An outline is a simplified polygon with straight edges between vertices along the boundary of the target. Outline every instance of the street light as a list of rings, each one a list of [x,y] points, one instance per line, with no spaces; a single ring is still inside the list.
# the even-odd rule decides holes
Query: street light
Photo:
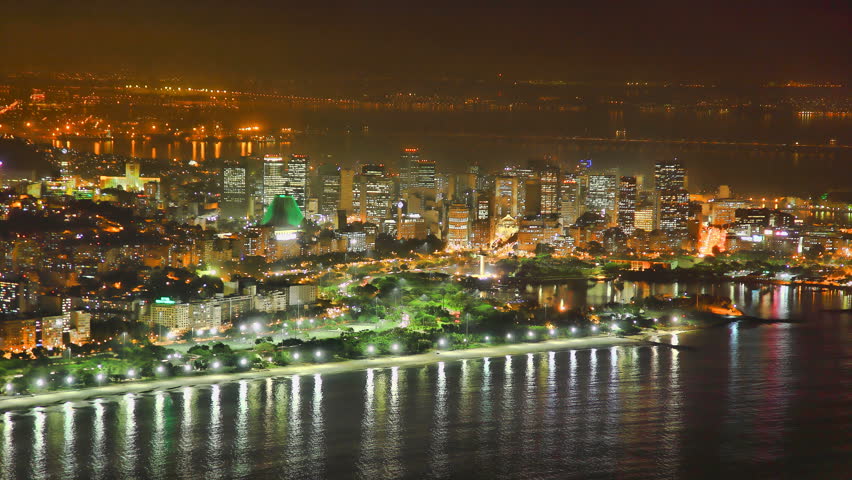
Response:
[[[555,334],[556,336],[556,330],[552,328],[549,331],[550,335],[554,336]]]
[[[512,340],[512,338],[513,338],[511,333],[508,333],[506,336],[507,340]]]
[[[159,373],[163,373],[165,371],[165,367],[161,365],[157,367],[157,372]]]
[[[571,333],[576,333],[576,327],[571,327]]]
[[[323,354],[324,353],[320,350],[316,350],[314,354],[315,358],[322,358]]]
[[[297,360],[300,358],[300,353],[298,352],[294,352],[293,354],[293,358]]]
[[[529,331],[528,333],[528,337],[532,338],[533,336],[534,338],[534,333],[533,331]]]
[[[96,379],[99,383],[103,381],[104,379],[104,374],[100,373],[99,372],[96,376]]]
[[[677,323],[679,319],[679,317],[675,315],[674,317],[673,315],[672,321],[675,323]]]
[[[198,329],[196,333],[198,337],[199,336],[202,336],[204,334],[204,330],[202,329]]]
[[[216,369],[220,368],[221,364],[219,361],[214,361],[211,366],[212,366],[213,369]]]
[[[184,371],[187,372],[191,372],[192,368],[190,364],[185,364],[184,367]]]
[[[488,335],[487,334],[484,338],[485,341],[488,342],[490,341],[490,336]]]
[[[248,364],[248,360],[245,358],[241,358],[240,361],[240,365],[242,366],[246,366]]]
[[[127,373],[127,377],[130,378],[134,378],[134,377],[136,373],[134,369],[130,369]]]
[[[446,339],[442,338],[438,340],[439,346],[443,347],[446,346],[447,342]]]
[[[66,384],[72,384],[74,380],[72,376],[68,375],[65,380],[66,382]]]
[[[12,383],[7,383],[5,387],[5,388],[7,392],[11,392],[12,391],[14,387]]]
[[[591,328],[592,331],[595,332],[597,331],[597,326],[593,325]]]
[[[375,351],[375,346],[371,345],[368,345],[367,347],[367,351],[369,354],[373,354]]]
[[[398,352],[400,348],[399,344],[395,343],[391,345],[391,350],[394,352]]]

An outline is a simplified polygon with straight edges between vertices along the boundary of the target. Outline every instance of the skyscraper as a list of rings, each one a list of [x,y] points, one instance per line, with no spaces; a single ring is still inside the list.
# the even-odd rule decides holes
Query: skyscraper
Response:
[[[344,168],[340,170],[340,197],[338,209],[345,211],[347,215],[353,213],[353,199],[355,187],[354,180],[354,170]]]
[[[655,189],[657,194],[659,226],[661,230],[671,235],[682,236],[687,233],[687,221],[689,213],[689,195],[685,188],[686,171],[682,163],[676,160],[659,162],[655,164]]]
[[[636,177],[632,176],[620,176],[618,207],[618,226],[628,235],[632,234],[635,229],[635,216],[637,196],[637,184]]]
[[[408,147],[410,148],[404,148],[400,156],[398,167],[400,176],[400,191],[403,192],[411,187],[415,186],[416,179],[414,178],[413,167],[416,162],[420,159],[420,153],[418,148]]]
[[[655,190],[659,191],[685,189],[685,183],[686,171],[682,163],[675,159],[670,161],[663,161],[655,163]]]
[[[502,175],[495,178],[495,210],[497,218],[502,218],[508,215],[515,217],[518,215],[518,178],[506,175]]]
[[[329,219],[333,218],[340,206],[341,192],[341,170],[339,166],[326,164],[319,167],[320,192],[319,199],[319,213]]]
[[[470,248],[470,210],[466,204],[457,203],[450,205],[447,216],[447,250],[451,251],[456,250],[462,250]]]
[[[391,217],[391,204],[393,187],[393,183],[391,179],[387,177],[384,165],[364,165],[358,182],[359,186],[360,212],[362,221],[377,224],[381,224],[383,220]]]
[[[286,194],[292,196],[303,213],[305,212],[307,194],[308,174],[310,157],[308,155],[296,154],[292,154],[288,162],[286,172]]]
[[[225,164],[222,170],[222,192],[220,213],[222,217],[231,218],[242,218],[248,215],[249,198],[248,179],[247,171],[244,164],[237,162]]]
[[[580,215],[582,205],[580,193],[580,185],[575,176],[572,174],[567,176],[562,182],[560,190],[561,201],[560,210],[561,222],[564,228],[574,224]]]
[[[287,194],[285,172],[286,167],[283,157],[279,155],[267,155],[264,157],[263,170],[262,195],[262,199],[264,207],[270,205],[275,197],[279,195],[283,195]]]
[[[560,172],[559,168],[553,165],[547,165],[539,171],[540,191],[540,209],[542,215],[551,215],[559,213],[558,207],[560,179]]]
[[[586,200],[585,204],[588,211],[592,211],[605,217],[608,224],[615,224],[616,220],[618,183],[616,175],[608,174],[593,174],[588,176],[588,190],[586,194]]]
[[[411,164],[411,186],[417,188],[436,189],[436,165],[434,161],[420,159]]]

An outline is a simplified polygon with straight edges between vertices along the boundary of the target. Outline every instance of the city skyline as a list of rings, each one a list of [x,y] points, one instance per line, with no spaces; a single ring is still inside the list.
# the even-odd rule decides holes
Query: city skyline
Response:
[[[0,470],[5,478],[320,478],[397,479],[410,478],[848,478],[849,332],[852,309],[852,109],[850,4],[822,0],[798,4],[657,2],[555,3],[202,1],[34,2],[5,4],[0,21]]]

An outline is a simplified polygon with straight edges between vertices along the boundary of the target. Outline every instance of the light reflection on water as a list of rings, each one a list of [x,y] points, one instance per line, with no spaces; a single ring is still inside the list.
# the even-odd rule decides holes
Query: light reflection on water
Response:
[[[806,324],[732,325],[694,333],[661,337],[661,341],[696,348],[681,351],[661,346],[615,347],[443,362],[423,367],[372,369],[360,372],[253,380],[105,398],[86,403],[56,405],[3,414],[0,474],[3,478],[242,478],[272,476],[291,478],[405,478],[468,476],[496,478],[547,477],[557,472],[576,477],[668,478],[713,475],[736,477],[789,476],[828,478],[843,464],[843,456],[831,449],[848,437],[838,416],[847,406],[842,400],[852,386],[843,369],[850,323],[848,314],[813,313]],[[815,296],[778,293],[774,293],[799,305],[789,311],[843,305],[845,295],[821,295],[828,303],[817,303]]]

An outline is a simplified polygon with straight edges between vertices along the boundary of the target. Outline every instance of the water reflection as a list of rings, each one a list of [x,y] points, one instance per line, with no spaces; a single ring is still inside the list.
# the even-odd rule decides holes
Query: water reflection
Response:
[[[399,477],[404,474],[404,464],[402,456],[403,438],[403,424],[401,410],[400,377],[400,372],[399,367],[392,367],[391,372],[390,395],[387,411],[387,442],[385,450],[384,467],[385,465],[384,478]]]
[[[366,372],[366,383],[364,391],[364,411],[361,422],[361,438],[359,446],[360,452],[358,463],[358,470],[361,477],[366,478],[370,473],[374,467],[375,456],[377,451],[375,437],[376,412],[375,399],[375,369],[369,368]]]
[[[312,418],[311,419],[311,433],[309,445],[312,474],[319,478],[323,478],[325,470],[326,451],[325,438],[325,424],[323,412],[323,393],[322,386],[323,380],[320,374],[314,374],[313,397],[311,407]]]
[[[304,448],[302,435],[301,400],[301,381],[300,376],[296,375],[291,377],[290,400],[290,409],[288,419],[289,429],[287,437],[288,450],[288,454],[285,459],[289,476],[295,475],[302,460],[304,455]]]
[[[223,451],[223,437],[221,395],[221,386],[212,384],[210,392],[210,417],[207,436],[208,452],[206,465],[209,476],[220,476],[224,475],[224,463],[222,457]]]
[[[194,448],[193,437],[194,388],[185,386],[182,390],[182,405],[180,435],[178,450],[180,453],[180,470],[184,476],[191,474],[193,469],[192,456],[192,452]]]
[[[63,406],[64,425],[63,430],[63,447],[61,460],[63,473],[63,478],[72,478],[77,472],[75,445],[76,440],[75,427],[75,410],[71,402],[66,402]]]
[[[248,416],[249,412],[248,392],[249,388],[248,381],[242,379],[238,384],[237,414],[236,417],[236,431],[234,440],[235,454],[234,476],[239,477],[247,474],[250,463],[249,438],[248,439],[249,420]]]
[[[501,470],[505,471],[509,456],[516,446],[514,442],[512,426],[518,413],[515,407],[515,394],[513,390],[513,373],[512,366],[513,360],[510,355],[506,355],[505,359],[503,372],[502,393],[498,425],[499,462]]]
[[[42,477],[46,476],[47,470],[47,461],[45,449],[46,441],[45,437],[46,415],[45,411],[43,407],[36,407],[33,412],[34,418],[34,432],[33,451],[30,464],[35,477]]]
[[[438,362],[438,375],[435,393],[435,405],[433,409],[433,425],[431,431],[431,445],[429,459],[429,473],[432,478],[442,478],[448,476],[447,427],[448,418],[447,405],[447,391],[445,367],[445,362]]]
[[[135,471],[138,453],[137,446],[136,398],[134,394],[127,394],[122,397],[121,406],[123,413],[124,430],[121,443],[121,449],[120,460],[121,470],[125,475],[129,476]]]
[[[14,436],[15,420],[11,412],[5,412],[3,416],[3,427],[2,465],[6,468],[0,468],[0,473],[3,479],[7,479],[14,478],[15,448],[13,440]]]
[[[155,393],[154,422],[151,444],[152,457],[149,467],[152,471],[155,477],[162,477],[165,472],[165,462],[167,454],[165,431],[166,415],[165,411],[166,393],[161,390]]]

